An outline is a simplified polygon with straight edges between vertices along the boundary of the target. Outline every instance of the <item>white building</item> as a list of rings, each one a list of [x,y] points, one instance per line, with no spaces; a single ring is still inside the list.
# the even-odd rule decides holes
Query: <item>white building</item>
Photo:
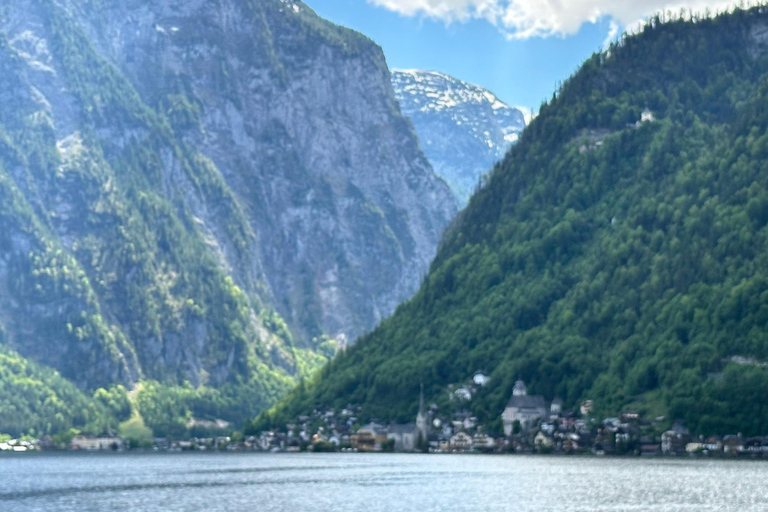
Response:
[[[123,444],[123,440],[121,438],[112,436],[93,436],[77,435],[72,439],[71,446],[74,448],[84,450],[104,450],[121,448]]]
[[[462,451],[466,451],[472,449],[472,438],[467,434],[463,432],[459,432],[450,438],[449,447],[450,445],[451,450]]]
[[[645,108],[641,114],[641,123],[649,122],[653,122],[655,119],[652,112],[647,108]]]

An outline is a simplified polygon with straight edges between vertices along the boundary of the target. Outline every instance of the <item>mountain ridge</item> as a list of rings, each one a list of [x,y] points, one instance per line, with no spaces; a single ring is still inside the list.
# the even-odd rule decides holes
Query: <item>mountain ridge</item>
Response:
[[[459,80],[442,72],[417,70],[396,70],[392,74],[392,82],[403,113],[412,120],[424,151],[437,174],[447,180],[460,205],[465,205],[484,174],[488,172],[496,162],[502,159],[510,145],[516,142],[525,125],[524,114],[518,109],[510,107],[488,90],[480,86]]]
[[[239,421],[270,404],[335,352],[335,337],[357,337],[414,291],[455,208],[446,184],[436,177],[420,150],[410,123],[399,114],[381,49],[364,36],[323,21],[301,2],[229,0],[220,3],[134,0],[118,3],[83,0],[23,0],[0,6],[0,197],[0,325],[11,365],[22,356],[31,372],[56,370],[89,400],[102,390],[124,396],[126,389],[138,389],[134,403],[158,435],[180,435],[191,415]],[[96,406],[99,425],[124,419]],[[59,379],[40,377],[54,398],[56,387],[67,394]]]
[[[768,244],[768,186],[763,147],[766,139],[765,78],[768,74],[765,35],[768,31],[768,9],[757,7],[693,20],[651,18],[643,30],[592,56],[559,88],[448,229],[420,291],[371,333],[324,367],[311,384],[300,387],[273,410],[260,416],[250,428],[279,427],[310,411],[360,407],[359,420],[406,421],[415,413],[420,384],[445,414],[453,409],[447,393],[482,369],[491,379],[465,407],[491,432],[500,432],[500,415],[517,379],[525,380],[532,394],[562,398],[565,407],[574,411],[582,400],[593,400],[596,417],[609,417],[625,411],[686,422],[693,433],[763,435],[768,415],[764,400],[768,346],[765,335],[768,280],[764,249]]]

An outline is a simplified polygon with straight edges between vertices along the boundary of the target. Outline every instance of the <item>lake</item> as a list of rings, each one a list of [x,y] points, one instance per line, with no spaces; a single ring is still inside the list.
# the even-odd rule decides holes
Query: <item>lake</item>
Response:
[[[681,459],[632,459],[462,455],[189,453],[171,454],[54,454],[0,454],[0,512],[53,511],[252,511],[256,512],[285,511],[449,511],[453,512],[510,511],[744,511],[768,510],[768,463],[759,461],[698,460]]]

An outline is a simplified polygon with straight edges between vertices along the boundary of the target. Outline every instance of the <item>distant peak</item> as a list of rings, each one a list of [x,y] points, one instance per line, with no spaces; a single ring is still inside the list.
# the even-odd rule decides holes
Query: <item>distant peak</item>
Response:
[[[475,102],[486,102],[490,104],[493,110],[505,109],[518,110],[499,99],[495,94],[483,86],[462,80],[439,71],[430,70],[408,69],[392,69],[392,76],[393,82],[398,83],[413,81],[415,86],[417,84],[425,88],[430,87],[437,89],[446,89],[445,85],[450,84],[450,89],[456,89],[465,91],[474,96]]]
[[[508,105],[487,89],[461,80],[441,72],[412,69],[392,71],[393,88],[403,114],[411,119],[424,151],[436,172],[448,182],[456,196],[462,204],[466,203],[480,176],[502,158],[510,146],[517,141],[519,134],[525,127],[525,115],[521,110]]]

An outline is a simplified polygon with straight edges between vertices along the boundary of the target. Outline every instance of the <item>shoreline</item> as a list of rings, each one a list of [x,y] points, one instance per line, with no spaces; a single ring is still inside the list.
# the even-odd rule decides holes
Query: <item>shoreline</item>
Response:
[[[580,453],[571,454],[557,453],[546,454],[532,453],[493,453],[471,452],[446,452],[424,453],[420,452],[328,451],[324,452],[302,451],[278,451],[232,450],[181,450],[183,451],[134,449],[130,450],[42,450],[22,452],[0,452],[0,460],[7,458],[19,459],[26,457],[57,456],[88,457],[92,456],[105,458],[135,455],[146,456],[187,456],[194,455],[225,456],[237,456],[254,455],[283,457],[300,455],[305,456],[326,456],[351,457],[368,455],[379,456],[447,456],[509,458],[618,460],[669,461],[741,461],[768,462],[768,457],[748,455],[732,456],[660,455],[627,455]]]

